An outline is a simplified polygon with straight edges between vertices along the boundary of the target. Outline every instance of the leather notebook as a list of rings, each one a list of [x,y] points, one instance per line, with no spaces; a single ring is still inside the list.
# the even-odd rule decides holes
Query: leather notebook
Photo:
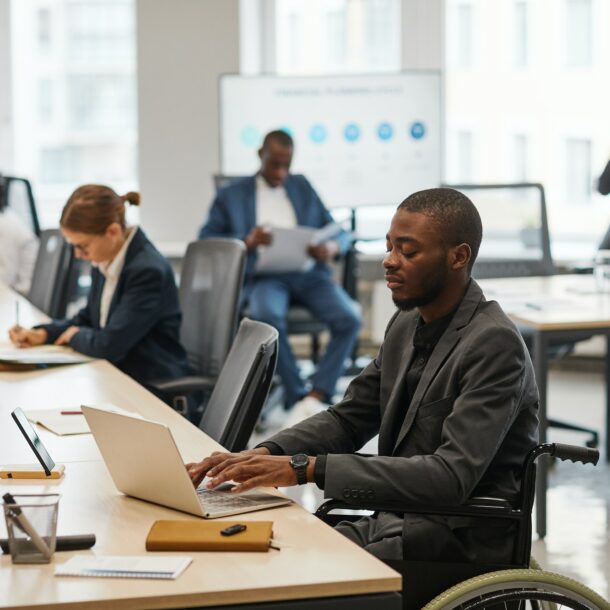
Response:
[[[269,521],[243,521],[169,520],[154,521],[146,540],[146,551],[268,551],[272,536],[272,529],[273,523]],[[226,536],[221,534],[221,530],[240,523],[246,524],[246,529],[234,535]]]

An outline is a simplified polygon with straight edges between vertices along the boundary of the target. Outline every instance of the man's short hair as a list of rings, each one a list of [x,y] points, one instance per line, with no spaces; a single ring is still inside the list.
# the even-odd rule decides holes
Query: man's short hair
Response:
[[[263,149],[267,147],[267,146],[271,141],[275,142],[284,147],[294,148],[294,143],[292,137],[286,132],[282,130],[275,130],[266,134],[263,141],[262,146]]]
[[[471,259],[468,266],[468,272],[470,273],[477,257],[482,237],[482,222],[478,211],[470,199],[459,191],[449,188],[434,188],[415,192],[409,196],[398,206],[398,210],[424,214],[436,222],[440,229],[443,242],[446,246],[454,246],[464,243],[469,244],[471,251]]]

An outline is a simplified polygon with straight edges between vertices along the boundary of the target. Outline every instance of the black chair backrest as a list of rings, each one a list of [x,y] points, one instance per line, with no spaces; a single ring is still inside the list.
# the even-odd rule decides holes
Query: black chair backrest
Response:
[[[241,321],[239,329],[199,424],[200,428],[229,451],[240,451],[245,448],[267,397],[275,369],[277,357],[278,333],[274,328],[266,324],[245,318]]]
[[[181,340],[187,352],[189,364],[198,375],[215,377],[219,374],[232,343],[237,327],[240,299],[245,267],[246,247],[240,240],[215,238],[190,243],[185,254],[180,281],[180,299],[183,316],[181,331]]]
[[[66,314],[69,292],[69,283],[73,261],[73,248],[65,241],[58,228],[41,231],[39,249],[35,264],[30,290],[28,294],[28,300],[39,309],[52,318],[63,318]]]
[[[9,176],[0,176],[0,211],[6,207],[8,207],[13,210],[25,225],[30,228],[35,235],[40,236],[40,227],[34,199],[31,184],[27,179]]]
[[[232,175],[218,174],[214,174],[213,179],[214,185],[216,192],[222,188],[240,180],[246,177],[245,175]]]
[[[473,276],[480,279],[489,278],[551,275],[555,273],[555,267],[552,259],[544,187],[538,183],[508,183],[506,184],[448,184],[442,185],[460,191],[469,197],[478,209],[483,221],[483,239],[478,257],[473,269]]]

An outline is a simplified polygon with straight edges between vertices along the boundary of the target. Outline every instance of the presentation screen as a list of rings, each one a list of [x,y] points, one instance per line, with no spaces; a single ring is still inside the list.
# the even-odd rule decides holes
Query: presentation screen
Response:
[[[291,172],[305,174],[328,207],[396,204],[414,191],[438,186],[441,181],[441,85],[439,72],[423,71],[384,75],[325,77],[250,77],[227,75],[220,78],[220,123],[221,173],[232,176],[251,175],[260,167],[257,152],[265,133],[275,129],[284,129],[295,139],[295,150]]]

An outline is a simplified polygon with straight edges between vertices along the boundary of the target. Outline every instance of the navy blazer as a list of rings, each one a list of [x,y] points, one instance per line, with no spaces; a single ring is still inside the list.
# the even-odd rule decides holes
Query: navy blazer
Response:
[[[179,377],[188,374],[186,354],[179,341],[181,314],[177,291],[172,270],[168,262],[147,238],[142,230],[138,228],[128,247],[123,268],[110,304],[106,326],[100,329],[100,305],[105,278],[98,269],[92,268],[92,285],[86,306],[71,319],[55,320],[51,323],[39,326],[48,332],[47,342],[52,343],[70,326],[77,326],[81,328],[68,344],[77,351],[93,357],[107,359],[124,372],[143,384],[154,379]]]
[[[230,237],[243,240],[256,225],[256,175],[238,180],[219,190],[212,204],[207,221],[200,230],[199,239],[210,237]],[[309,182],[304,176],[290,174],[285,180],[283,185],[294,210],[298,225],[316,228],[320,228],[334,221],[332,217]],[[246,270],[246,277],[253,275],[256,262],[256,251],[248,251]],[[348,232],[342,231],[336,237],[342,253],[349,247],[350,239]],[[327,270],[325,263],[316,263],[314,270]]]

